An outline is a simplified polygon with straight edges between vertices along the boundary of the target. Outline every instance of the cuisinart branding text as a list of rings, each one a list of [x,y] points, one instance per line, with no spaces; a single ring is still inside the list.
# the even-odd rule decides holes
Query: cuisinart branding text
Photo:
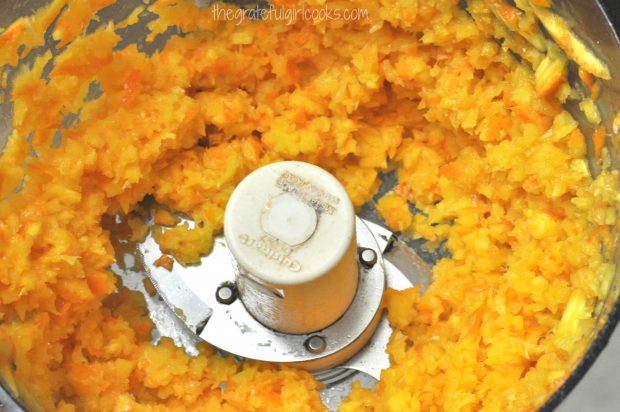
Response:
[[[337,206],[341,200],[338,197],[327,192],[321,188],[306,180],[288,171],[282,174],[276,181],[276,186],[285,192],[291,193],[297,197],[302,201],[315,209],[319,213],[323,213],[334,214]]]
[[[291,256],[293,249],[279,240],[268,235],[262,236],[261,239],[254,239],[246,234],[240,234],[239,237],[240,242],[245,245],[255,249],[268,258],[275,261],[280,265],[285,267],[294,272],[300,271],[302,267],[300,263]]]

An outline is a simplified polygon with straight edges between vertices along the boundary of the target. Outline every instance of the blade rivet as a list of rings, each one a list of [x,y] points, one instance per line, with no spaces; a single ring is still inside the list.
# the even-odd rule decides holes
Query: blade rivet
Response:
[[[219,303],[223,304],[228,305],[234,302],[237,297],[237,293],[236,288],[233,284],[225,283],[218,287],[216,294],[216,299]]]
[[[326,348],[326,343],[324,338],[318,335],[313,335],[306,340],[305,345],[306,349],[310,352],[314,354],[319,354],[323,352]]]
[[[359,251],[359,258],[360,262],[364,267],[369,268],[373,267],[377,262],[377,253],[372,249],[368,248],[364,248]]]

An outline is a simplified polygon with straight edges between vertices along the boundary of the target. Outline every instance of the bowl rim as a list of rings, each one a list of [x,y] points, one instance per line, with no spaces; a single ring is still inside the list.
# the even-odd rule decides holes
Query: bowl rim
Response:
[[[607,315],[607,318],[604,323],[579,362],[574,368],[567,379],[550,396],[540,408],[538,412],[549,412],[555,410],[569,395],[590,369],[609,342],[610,339],[620,320],[620,295],[613,304]],[[620,47],[620,3],[615,0],[596,0],[597,5],[610,30],[612,31],[617,47]],[[620,271],[616,270],[615,277],[620,276]],[[616,248],[616,255],[620,253],[620,249]]]

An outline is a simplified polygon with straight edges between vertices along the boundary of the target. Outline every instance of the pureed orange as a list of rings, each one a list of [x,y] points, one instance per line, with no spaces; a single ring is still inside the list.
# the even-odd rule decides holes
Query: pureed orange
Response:
[[[309,373],[281,366],[223,358],[207,345],[201,345],[201,355],[193,358],[165,338],[156,346],[150,345],[152,325],[141,296],[125,289],[108,269],[115,259],[108,233],[101,227],[102,216],[120,214],[132,224],[132,211],[147,194],[172,210],[187,213],[202,226],[162,233],[161,246],[181,263],[190,263],[209,251],[213,234],[221,231],[224,206],[235,185],[254,168],[277,160],[294,159],[316,163],[339,177],[357,207],[371,200],[379,185],[378,173],[398,167],[398,186],[377,204],[389,227],[426,239],[431,250],[443,241],[451,256],[433,267],[434,282],[422,297],[417,289],[386,293],[388,316],[395,330],[388,349],[392,363],[373,392],[356,386],[341,410],[448,410],[532,410],[562,383],[581,354],[594,321],[591,314],[596,299],[606,295],[613,269],[599,245],[610,246],[618,174],[606,171],[593,181],[587,169],[585,139],[573,117],[561,108],[567,92],[565,73],[546,69],[537,89],[535,73],[496,43],[487,20],[492,11],[481,1],[471,1],[477,21],[451,1],[277,1],[274,6],[367,10],[367,16],[356,20],[226,21],[188,0],[162,1],[138,8],[123,21],[81,34],[98,11],[112,3],[57,0],[31,17],[20,18],[0,35],[0,63],[14,66],[29,50],[42,46],[48,25],[59,46],[18,69],[12,80],[13,130],[0,158],[0,366],[4,383],[33,410],[210,410],[322,410],[317,383]],[[147,56],[135,45],[119,46],[123,31],[149,13],[156,14],[147,43],[173,25],[185,34],[172,36],[160,52]],[[68,128],[60,127],[68,114],[80,115]],[[407,201],[423,212],[412,216]]]

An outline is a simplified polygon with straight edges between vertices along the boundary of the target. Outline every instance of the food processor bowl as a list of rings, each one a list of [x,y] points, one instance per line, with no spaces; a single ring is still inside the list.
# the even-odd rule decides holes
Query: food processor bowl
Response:
[[[620,165],[620,135],[612,122],[620,109],[620,52],[620,3],[614,0],[564,1],[554,0],[554,11],[563,16],[577,35],[584,40],[587,46],[606,62],[610,69],[612,80],[603,81],[597,104],[600,111],[603,123],[609,133],[605,143],[611,155],[611,167],[616,168]],[[551,411],[561,403],[587,372],[606,345],[620,318],[620,275],[616,270],[607,297],[598,302],[594,315],[595,321],[587,343],[580,354],[574,354],[575,363],[569,376],[548,398],[540,410]],[[330,409],[334,409],[355,380],[361,380],[370,386],[375,382],[372,378],[335,373],[331,371],[322,377],[327,386],[323,400]],[[0,27],[5,27],[18,18],[29,14],[48,3],[44,0],[0,0]],[[100,25],[108,21],[120,21],[142,1],[124,1],[116,3],[98,12]],[[0,103],[0,154],[11,131],[12,107],[10,102]],[[594,130],[575,103],[569,103],[566,108],[577,119],[589,142],[589,152],[591,158],[593,145],[591,138]],[[404,237],[399,240],[409,249],[418,254],[431,267],[441,255],[428,253],[421,246],[420,242]],[[5,385],[0,390],[0,404],[10,411],[28,410],[19,398],[14,397]],[[126,29],[123,35],[123,44],[135,43],[140,39],[144,26],[139,24]],[[373,206],[369,203],[357,215],[370,225],[382,223]],[[382,176],[383,182],[376,199],[394,187],[395,175],[391,173]],[[569,66],[569,78],[577,90],[586,90],[577,73],[576,65]],[[620,244],[616,241],[617,249],[605,251],[606,256],[617,265],[620,254]],[[361,229],[366,240],[372,237],[367,233],[374,232],[378,240],[382,229],[370,226],[370,232],[366,229]],[[165,38],[161,38],[156,42],[146,46],[148,52],[154,52],[165,42]],[[590,158],[590,171],[594,177],[600,172],[598,164]],[[34,58],[34,54],[29,54],[26,63]],[[420,284],[429,280],[417,279]],[[322,350],[319,345],[313,350]]]

